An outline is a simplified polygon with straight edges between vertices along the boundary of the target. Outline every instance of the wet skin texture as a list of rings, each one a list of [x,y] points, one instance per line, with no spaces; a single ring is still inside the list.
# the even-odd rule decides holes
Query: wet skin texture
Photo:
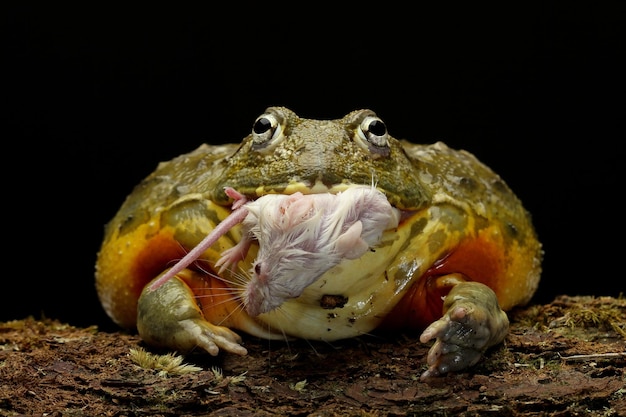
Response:
[[[147,343],[183,352],[201,348],[216,356],[221,349],[238,355],[247,353],[236,330],[271,339],[297,338],[336,340],[378,331],[423,331],[420,340],[425,343],[434,341],[422,379],[473,366],[488,348],[501,342],[508,332],[507,309],[528,303],[537,288],[541,271],[542,250],[526,209],[501,178],[469,153],[448,148],[445,144],[419,145],[390,137],[384,122],[369,110],[357,110],[338,120],[303,119],[287,108],[271,107],[253,123],[252,133],[239,144],[206,145],[163,164],[136,187],[107,226],[96,266],[96,285],[104,310],[119,326],[137,330]],[[370,249],[356,259],[344,257],[311,284],[266,311],[247,311],[242,295],[252,279],[259,246],[271,244],[262,239],[251,239],[243,258],[231,268],[219,268],[222,253],[229,253],[250,232],[239,224],[231,228],[196,261],[154,290],[148,284],[166,272],[231,213],[233,199],[224,191],[231,187],[250,201],[271,201],[273,194],[302,194],[304,201],[324,192],[337,195],[351,187],[375,185],[399,216],[399,222],[386,229]]]

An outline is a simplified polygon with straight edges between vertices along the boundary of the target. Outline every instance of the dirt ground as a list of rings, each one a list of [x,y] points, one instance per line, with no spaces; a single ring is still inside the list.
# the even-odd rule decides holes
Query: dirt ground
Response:
[[[420,382],[428,347],[419,343],[417,335],[399,335],[394,338],[369,336],[330,344],[301,341],[286,343],[245,337],[245,344],[250,353],[245,358],[223,353],[215,357],[198,354],[182,356],[150,349],[135,334],[102,332],[95,327],[77,328],[49,319],[29,319],[0,323],[0,416],[278,416],[478,416],[626,416],[626,298],[562,296],[545,305],[534,305],[511,313],[511,331],[504,344],[489,351],[483,361],[469,371]]]

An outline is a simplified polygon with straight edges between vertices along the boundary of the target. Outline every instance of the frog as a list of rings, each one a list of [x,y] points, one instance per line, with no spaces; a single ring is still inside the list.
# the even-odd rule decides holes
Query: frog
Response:
[[[104,312],[119,326],[136,332],[147,345],[182,352],[246,355],[245,337],[279,340],[301,339],[330,342],[367,335],[406,332],[419,334],[419,343],[430,346],[421,380],[466,370],[477,364],[489,349],[504,342],[509,330],[508,311],[529,303],[539,286],[544,252],[530,213],[504,180],[467,150],[451,148],[441,141],[425,144],[393,137],[382,119],[371,109],[354,110],[337,119],[303,118],[287,107],[271,106],[253,121],[251,132],[239,142],[203,144],[192,151],[161,163],[131,191],[106,226],[95,264],[95,287]],[[337,243],[327,238],[326,245],[310,245],[321,215],[333,221]],[[339,212],[362,204],[376,202],[350,217]],[[370,213],[383,215],[382,221],[366,223]],[[300,270],[284,268],[294,259],[299,262]],[[309,240],[291,237],[297,227]],[[331,263],[330,248],[338,249]]]

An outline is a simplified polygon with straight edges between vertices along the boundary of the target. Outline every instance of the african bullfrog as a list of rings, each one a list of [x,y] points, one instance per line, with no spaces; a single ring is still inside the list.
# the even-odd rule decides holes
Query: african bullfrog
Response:
[[[529,303],[539,284],[543,251],[528,212],[503,180],[466,150],[453,150],[441,142],[425,145],[393,138],[382,120],[372,110],[356,110],[337,120],[305,119],[285,107],[270,107],[254,121],[251,133],[239,143],[207,145],[158,165],[157,169],[136,186],[107,226],[96,264],[96,286],[103,308],[117,325],[138,331],[145,343],[182,352],[202,349],[215,356],[222,350],[241,355],[247,354],[240,332],[267,339],[301,338],[330,341],[364,335],[376,331],[421,331],[421,343],[433,342],[422,379],[464,369],[477,363],[487,349],[505,340],[509,325],[506,310]],[[221,232],[188,263],[153,285],[218,227]],[[245,209],[234,222],[234,212]],[[333,231],[322,235],[323,227]]]

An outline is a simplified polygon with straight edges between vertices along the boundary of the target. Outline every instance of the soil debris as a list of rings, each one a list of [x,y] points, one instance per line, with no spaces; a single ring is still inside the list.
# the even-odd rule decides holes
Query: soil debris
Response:
[[[425,369],[425,359],[429,346],[420,344],[418,334],[375,335],[331,343],[299,341],[284,343],[243,336],[249,356],[193,354],[182,356],[174,352],[159,351],[146,346],[137,335],[123,332],[101,332],[97,327],[77,328],[54,320],[29,318],[0,323],[0,416],[180,416],[286,416],[442,416],[446,415],[551,416],[626,416],[626,298],[560,296],[547,305],[533,305],[511,312],[511,330],[505,342],[489,351],[483,360],[471,370],[421,382],[418,377]]]

